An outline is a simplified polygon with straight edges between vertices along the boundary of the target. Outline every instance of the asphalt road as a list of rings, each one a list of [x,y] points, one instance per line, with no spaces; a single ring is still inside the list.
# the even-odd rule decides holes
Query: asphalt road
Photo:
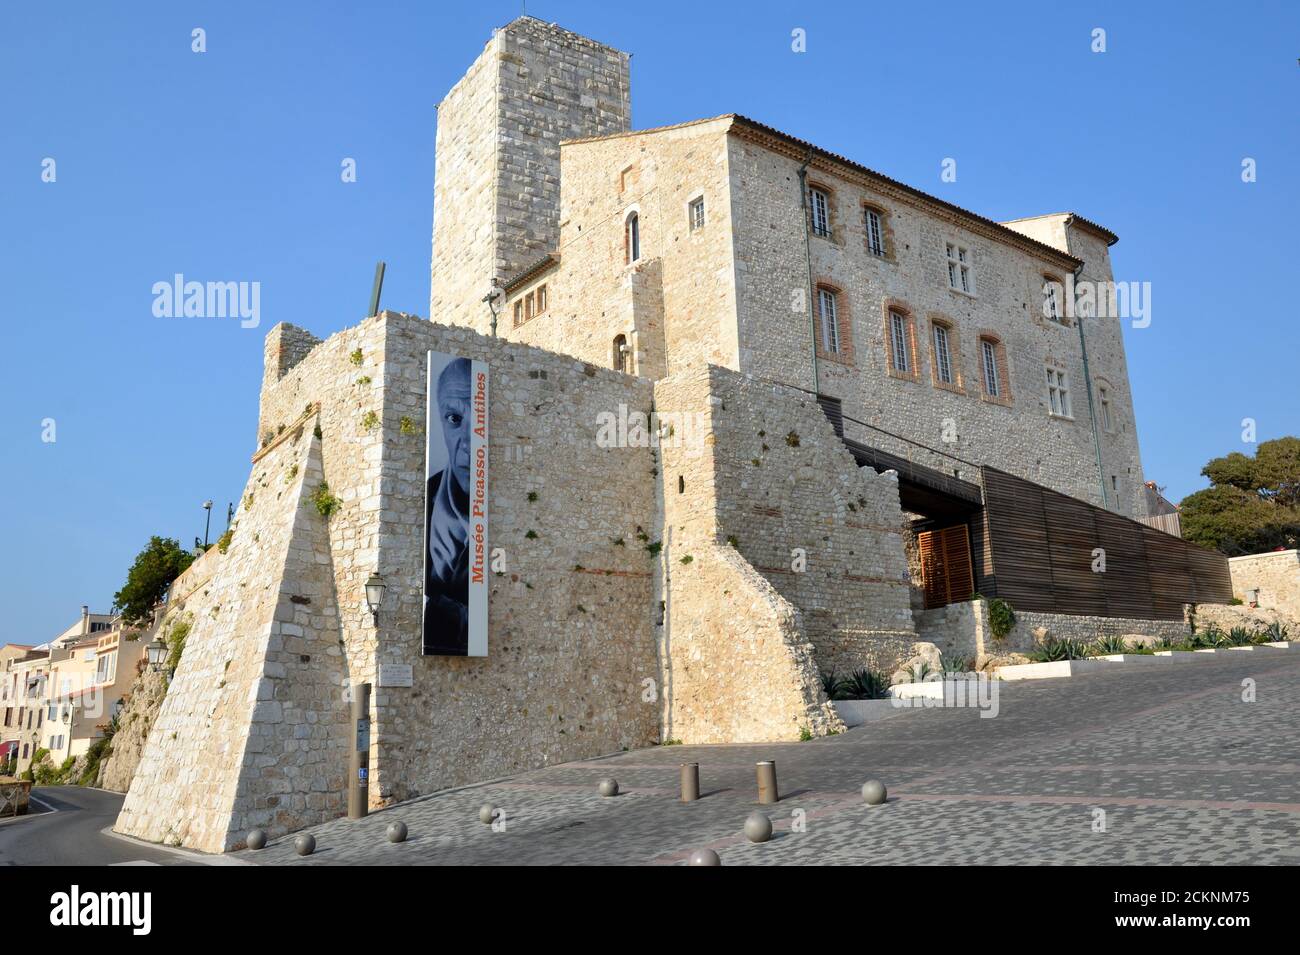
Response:
[[[73,786],[35,787],[31,796],[53,810],[0,821],[0,866],[44,865],[63,866],[97,866],[126,864],[147,865],[189,865],[197,863],[175,853],[120,839],[102,832],[114,822],[124,798],[122,794]]]

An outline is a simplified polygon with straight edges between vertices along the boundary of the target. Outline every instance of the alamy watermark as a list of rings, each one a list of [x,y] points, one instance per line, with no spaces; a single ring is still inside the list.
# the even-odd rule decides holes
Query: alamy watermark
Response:
[[[176,273],[172,282],[158,281],[152,285],[153,303],[152,310],[155,317],[239,318],[241,328],[256,328],[260,322],[260,282],[254,281],[206,282],[186,281],[182,273]]]
[[[1132,328],[1145,328],[1151,324],[1151,282],[1121,281],[1098,282],[1089,280],[1076,281],[1071,275],[1066,277],[1065,282],[1049,281],[1044,284],[1043,316],[1050,319],[1060,319],[1062,310],[1065,318],[1103,318],[1132,319]]]

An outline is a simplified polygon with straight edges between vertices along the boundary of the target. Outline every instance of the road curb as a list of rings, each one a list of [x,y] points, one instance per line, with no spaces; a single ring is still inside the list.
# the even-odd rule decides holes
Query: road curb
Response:
[[[209,854],[147,841],[116,832],[110,826],[100,830],[102,834],[141,847],[165,852],[185,858],[202,865],[215,866],[246,866],[255,864],[234,857],[229,854]]]

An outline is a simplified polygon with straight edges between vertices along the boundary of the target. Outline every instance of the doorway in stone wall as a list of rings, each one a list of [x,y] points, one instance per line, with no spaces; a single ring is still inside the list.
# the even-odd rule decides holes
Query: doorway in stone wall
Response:
[[[974,592],[972,562],[968,528],[966,523],[943,528],[919,532],[916,536],[920,562],[925,608],[929,609],[971,599]]]

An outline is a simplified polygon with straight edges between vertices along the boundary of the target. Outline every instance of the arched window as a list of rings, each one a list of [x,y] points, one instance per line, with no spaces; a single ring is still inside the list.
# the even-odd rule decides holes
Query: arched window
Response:
[[[620,372],[631,374],[633,369],[632,352],[625,335],[621,334],[614,338],[612,349],[613,368]]]
[[[630,264],[640,260],[639,213],[633,212],[627,217],[625,229],[625,242],[626,262]]]

